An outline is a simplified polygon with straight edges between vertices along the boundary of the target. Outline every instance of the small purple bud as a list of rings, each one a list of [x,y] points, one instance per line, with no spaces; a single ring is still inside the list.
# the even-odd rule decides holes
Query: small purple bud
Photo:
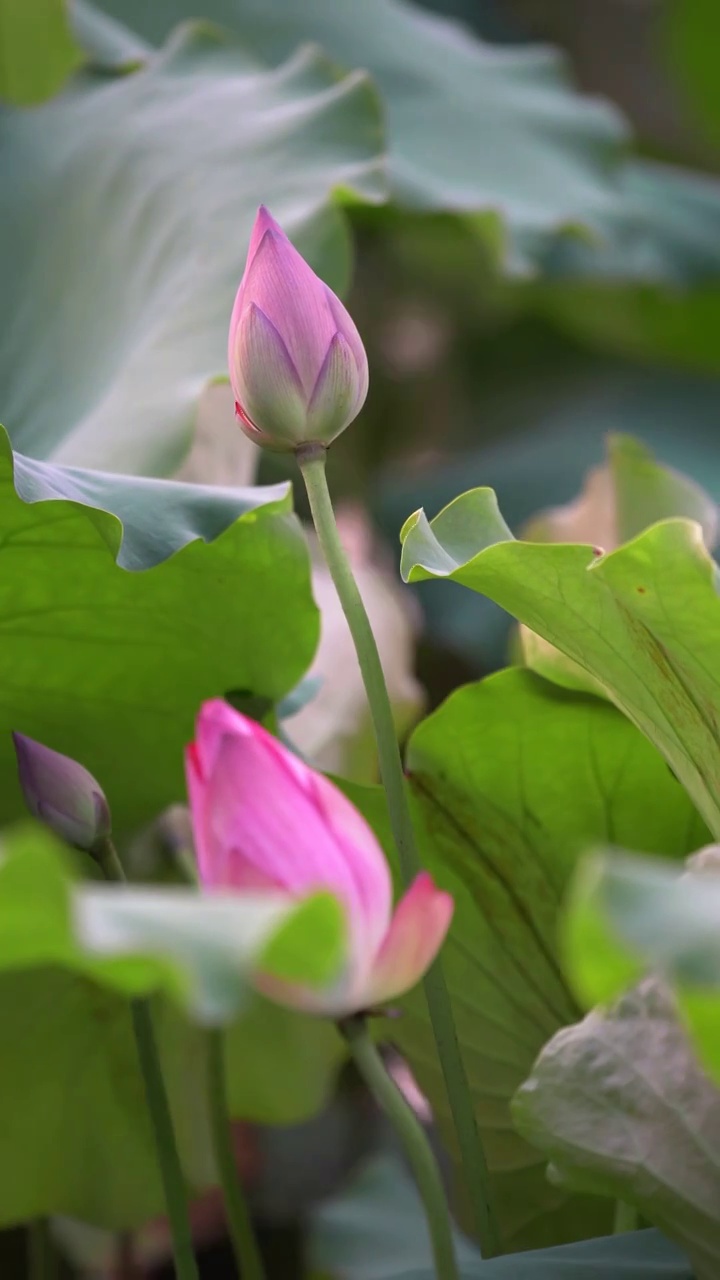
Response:
[[[97,841],[109,836],[111,828],[110,811],[103,791],[92,775],[78,762],[20,733],[13,732],[12,736],[16,753],[20,786],[29,812],[47,825],[55,834],[77,847],[91,852]]]
[[[244,273],[237,293],[230,324],[228,354],[230,378],[235,398],[237,416],[245,433],[257,443],[277,451],[293,451],[307,442],[328,445],[360,412],[368,391],[368,367],[366,354],[355,324],[339,299],[315,274],[265,208],[261,206],[254,223]]]

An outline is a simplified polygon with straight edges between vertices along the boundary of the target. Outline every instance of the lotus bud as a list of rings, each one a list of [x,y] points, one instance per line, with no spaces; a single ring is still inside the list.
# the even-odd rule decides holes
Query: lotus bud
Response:
[[[20,786],[29,812],[43,822],[59,837],[78,848],[90,851],[111,833],[110,811],[103,791],[93,776],[78,762],[16,731],[12,736],[16,753]]]
[[[453,913],[452,896],[436,887],[428,873],[421,873],[393,911],[391,878],[383,851],[367,822],[333,783],[298,759],[261,726],[219,699],[203,705],[197,723],[196,738],[186,754],[186,769],[200,884],[207,890],[252,894],[262,888],[298,901],[324,889],[344,906],[347,928],[347,951],[342,977],[324,989],[290,985],[268,975],[256,974],[258,988],[279,1003],[337,1019],[384,1005],[414,986],[432,963],[448,931]]]
[[[233,309],[229,330],[228,363],[237,416],[245,433],[259,445],[278,451],[292,451],[307,443],[329,445],[358,415],[368,391],[368,369],[366,353],[354,323],[339,299],[315,274],[265,208],[260,207],[253,228],[245,268]]]

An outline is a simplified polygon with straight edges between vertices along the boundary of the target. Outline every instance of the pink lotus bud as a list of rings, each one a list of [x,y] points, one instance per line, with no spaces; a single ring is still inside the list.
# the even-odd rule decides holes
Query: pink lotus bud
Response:
[[[349,951],[342,979],[327,990],[301,988],[260,975],[256,984],[279,1003],[334,1017],[344,1017],[390,1001],[415,985],[435,958],[449,927],[454,906],[450,895],[437,889],[428,873],[420,874],[393,913],[391,881],[385,857],[370,827],[347,799],[327,778],[302,763],[257,723],[241,715],[220,699],[205,703],[198,718],[195,741],[186,752],[186,770],[201,884],[208,889],[229,889],[239,893],[269,888],[299,900],[318,891],[330,891],[346,908]]]
[[[30,738],[16,732],[12,735],[16,753],[20,786],[29,811],[54,831],[60,838],[79,848],[91,851],[96,842],[110,834],[111,825],[109,808],[104,793],[95,779],[82,765]]]
[[[368,367],[364,347],[353,321],[335,294],[318,278],[262,205],[254,223],[244,272],[234,304],[229,331],[228,362],[237,415],[246,434],[257,443],[277,451],[292,451],[304,443],[328,444],[352,422],[362,407],[368,391]]]

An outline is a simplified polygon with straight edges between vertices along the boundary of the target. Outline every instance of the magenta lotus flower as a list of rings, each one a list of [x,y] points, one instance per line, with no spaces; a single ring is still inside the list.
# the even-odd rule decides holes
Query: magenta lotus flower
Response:
[[[90,852],[98,840],[108,836],[111,828],[109,807],[101,787],[89,771],[76,761],[22,734],[16,732],[12,734],[17,760],[19,782],[28,810],[67,842]]]
[[[258,443],[275,450],[292,451],[302,444],[315,442],[327,445],[355,419],[365,400],[368,388],[368,366],[364,347],[353,321],[335,294],[317,277],[267,210],[261,205],[254,224],[244,272],[234,304],[229,331],[228,362],[237,415],[247,435]]]
[[[263,889],[299,900],[319,891],[330,891],[346,909],[349,948],[344,972],[331,989],[299,988],[259,974],[258,986],[278,1002],[339,1018],[387,1003],[415,985],[435,957],[447,933],[453,913],[452,897],[435,886],[429,874],[420,874],[393,913],[391,881],[385,857],[370,827],[345,797],[326,777],[305,765],[258,724],[240,714],[220,699],[204,703],[197,721],[195,742],[186,751],[186,769],[200,880],[205,889],[249,892]]]

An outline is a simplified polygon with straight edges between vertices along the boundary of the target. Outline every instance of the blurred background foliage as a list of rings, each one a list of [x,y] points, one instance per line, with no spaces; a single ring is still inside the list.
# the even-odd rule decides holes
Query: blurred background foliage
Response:
[[[605,203],[585,214],[590,233],[541,245],[530,265],[501,259],[492,235],[478,235],[478,219],[393,209],[353,209],[357,259],[350,303],[370,351],[373,378],[362,430],[345,435],[332,454],[335,487],[367,499],[389,542],[409,512],[422,504],[431,515],[462,490],[481,483],[496,488],[503,513],[516,533],[538,509],[572,500],[587,469],[601,459],[605,434],[625,431],[649,443],[662,459],[700,480],[712,495],[720,498],[720,453],[716,445],[720,409],[720,181],[720,95],[712,50],[720,30],[718,7],[697,0],[451,0],[424,0],[424,8],[461,20],[487,42],[524,51],[540,40],[564,50],[567,72],[580,92],[600,96],[621,107],[630,131],[606,174]],[[422,672],[437,697],[458,680],[444,673],[433,649],[440,648],[477,676],[506,658],[507,623],[493,605],[438,585],[419,589],[426,620]],[[475,121],[473,143],[479,151],[485,129],[492,141],[498,118],[493,108]],[[539,117],[534,157],[541,185],[549,142]],[[575,124],[588,108],[588,99],[575,97],[566,104]],[[458,159],[455,133],[447,149]],[[275,459],[262,470],[276,475]]]
[[[294,556],[280,491],[249,488],[294,478],[281,457],[259,457],[235,432],[223,378],[226,325],[255,207],[264,200],[316,267],[346,297],[369,351],[372,389],[360,423],[334,445],[329,466],[347,541],[372,597],[401,732],[455,687],[501,666],[508,656],[509,619],[490,602],[446,584],[413,587],[416,605],[400,604],[392,576],[400,524],[420,505],[430,514],[475,483],[495,487],[504,516],[516,533],[543,509],[572,501],[612,432],[638,437],[720,499],[720,80],[720,8],[709,0],[305,0],[0,0],[0,94],[5,122],[0,159],[0,262],[4,284],[1,411],[13,449],[6,479],[25,504],[52,497],[88,504],[108,546],[121,537],[108,511],[126,522],[121,563],[169,578],[163,561],[194,538],[204,538],[201,574],[220,580],[224,531],[245,511],[269,561],[276,537]],[[316,1219],[315,1202],[343,1183],[360,1156],[387,1147],[387,1136],[349,1075],[321,1118],[280,1134],[244,1126],[241,1138],[274,1271],[288,1280],[303,1254],[323,1269],[347,1266],[347,1222],[374,1222],[389,1185],[384,1153],[362,1183]],[[315,762],[362,783],[374,779],[374,759],[364,707],[320,565],[312,579],[323,617],[323,638],[311,674],[320,680],[318,700],[287,709],[287,729]],[[248,665],[248,692],[274,700],[285,696],[310,658],[316,622],[302,566],[283,671],[262,643],[263,661]],[[419,1231],[411,1196],[396,1273],[421,1279],[426,1256],[412,1251]],[[204,1206],[209,1241],[205,1275],[226,1275],[227,1256],[216,1252],[217,1202]],[[91,766],[98,725],[78,714],[70,742]],[[195,671],[216,666],[214,638],[194,635],[186,656]],[[276,612],[286,608],[288,585],[267,573],[258,591]],[[167,730],[180,742],[202,688],[186,690],[187,708]],[[47,692],[36,708],[38,737],[56,733]],[[220,602],[207,627],[231,634],[235,614]],[[3,1239],[8,1275],[22,1274],[16,1236]],[[159,796],[149,769],[148,814],[174,794],[175,775]],[[379,1276],[360,1247],[348,1276]],[[656,1263],[682,1279],[685,1265],[672,1252]],[[315,1177],[297,1179],[311,1144]],[[342,1265],[334,1233],[343,1222]],[[331,682],[348,661],[344,687]],[[161,534],[147,513],[163,513]]]
[[[364,501],[392,546],[406,513],[421,504],[432,514],[461,487],[491,483],[514,529],[544,506],[571,500],[610,430],[635,434],[719,495],[720,463],[713,441],[720,398],[720,107],[711,52],[720,17],[699,0],[437,0],[416,8],[397,0],[369,0],[364,4],[284,0],[73,0],[65,33],[52,40],[43,93],[35,53],[31,78],[10,54],[29,45],[13,0],[2,6],[9,98],[46,97],[57,88],[59,65],[69,73],[84,59],[78,90],[40,109],[56,136],[49,156],[32,137],[32,122],[14,123],[7,146],[28,149],[10,221],[16,240],[7,261],[16,341],[10,343],[6,418],[14,445],[33,455],[123,471],[168,474],[188,455],[203,381],[223,373],[220,336],[244,250],[243,226],[262,195],[333,284],[349,278],[348,237],[322,198],[334,188],[350,221],[355,257],[349,301],[369,350],[373,377],[362,429],[347,434],[332,451],[333,478],[337,495]],[[503,661],[507,630],[495,608],[437,588],[420,594],[426,621],[422,674],[441,691],[455,683],[432,652],[437,647],[477,675]],[[36,297],[28,309],[22,238],[42,239],[43,279],[55,283],[44,310],[57,301],[57,251],[84,253],[89,226],[105,225],[94,270],[82,265],[82,295],[64,297],[43,378],[60,392],[38,412],[39,391],[18,386],[16,343],[37,331]],[[88,196],[64,214],[63,182],[110,141],[123,155],[113,175],[80,175]],[[102,291],[140,235],[148,241],[135,260],[139,280],[120,283],[101,310],[107,332],[98,336],[91,297]],[[103,357],[83,361],[88,388],[67,387],[68,317],[82,349]],[[273,68],[309,42],[318,50],[300,69],[256,83],[249,69]],[[178,25],[198,17],[236,37],[213,61],[210,29],[171,35]],[[141,157],[156,146],[158,176],[141,224],[134,203],[140,181],[154,182]],[[267,110],[276,94],[295,104],[280,142]],[[195,326],[167,320],[167,300],[194,301]],[[48,181],[59,199],[49,217],[36,213],[32,198]],[[261,459],[260,479],[276,480],[289,473],[278,459]],[[312,96],[333,65],[339,99]],[[159,256],[163,269],[160,284],[142,266]],[[109,71],[132,73],[107,96]],[[213,76],[215,92],[203,95],[200,75]],[[172,43],[156,64],[152,50],[170,37]],[[342,76],[368,71],[366,88]],[[141,119],[145,147],[135,149]]]

